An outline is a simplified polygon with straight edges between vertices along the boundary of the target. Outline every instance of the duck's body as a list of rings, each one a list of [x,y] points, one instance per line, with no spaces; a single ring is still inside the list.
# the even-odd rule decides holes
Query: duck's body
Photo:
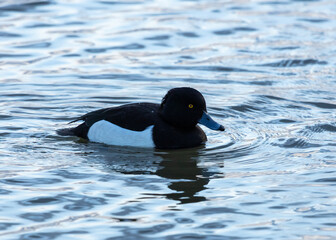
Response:
[[[61,135],[73,135],[93,141],[113,145],[141,147],[153,147],[161,149],[171,149],[195,147],[204,144],[207,138],[203,130],[196,124],[199,122],[215,130],[219,130],[223,131],[224,127],[213,121],[206,112],[205,102],[203,97],[197,90],[190,88],[176,88],[169,91],[163,99],[161,104],[147,103],[138,103],[128,104],[116,107],[102,109],[91,112],[76,119],[73,122],[81,120],[85,122],[74,128],[66,129],[62,129],[57,132]]]

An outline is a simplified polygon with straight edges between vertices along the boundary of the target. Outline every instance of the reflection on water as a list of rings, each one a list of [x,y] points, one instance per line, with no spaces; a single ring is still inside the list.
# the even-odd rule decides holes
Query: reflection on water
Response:
[[[202,201],[206,201],[205,197],[199,195],[200,192],[205,189],[211,175],[206,168],[199,167],[200,155],[201,148],[196,148],[180,150],[176,150],[168,152],[162,151],[154,151],[145,149],[112,147],[110,148],[101,148],[98,155],[94,158],[98,159],[94,162],[102,167],[104,171],[118,172],[131,175],[138,174],[145,175],[149,174],[154,175],[170,180],[171,181],[167,187],[172,190],[172,193],[163,194],[168,198],[183,203],[188,203]]]
[[[160,164],[160,169],[157,170],[156,175],[169,179],[177,179],[174,181],[167,187],[175,192],[167,195],[167,198],[179,201],[182,203],[189,203],[194,202],[205,201],[206,199],[200,192],[206,188],[206,186],[209,182],[209,176],[207,176],[207,172],[206,168],[199,167],[197,163],[199,159],[198,153],[194,151],[187,151],[183,152],[173,152],[166,155],[162,155],[163,160]]]
[[[335,3],[331,0],[301,1],[294,0],[274,1],[146,1],[85,1],[0,0],[0,238],[5,239],[282,239],[335,239],[335,142],[336,136],[335,51]],[[188,86],[198,89],[205,96],[210,114],[227,128],[224,133],[205,130],[209,140],[205,147],[172,151],[115,147],[92,143],[70,137],[58,137],[54,131],[82,114],[101,108],[142,101],[159,103],[163,95],[172,87]]]

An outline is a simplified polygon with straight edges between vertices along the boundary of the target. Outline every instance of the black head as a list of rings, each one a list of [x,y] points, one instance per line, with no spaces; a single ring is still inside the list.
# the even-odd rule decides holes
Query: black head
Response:
[[[175,127],[187,129],[194,128],[198,122],[201,118],[204,112],[206,112],[206,104],[204,98],[200,92],[192,88],[183,87],[181,88],[174,88],[168,91],[168,92],[163,99],[160,108],[160,116],[167,122]]]

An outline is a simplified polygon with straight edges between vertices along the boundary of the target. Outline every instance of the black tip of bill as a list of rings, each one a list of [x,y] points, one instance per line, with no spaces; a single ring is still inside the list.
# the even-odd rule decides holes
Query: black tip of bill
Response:
[[[225,129],[223,125],[219,125],[221,126],[217,129],[220,131],[225,131]]]
[[[199,123],[209,128],[210,129],[219,131],[223,131],[225,130],[224,126],[218,123],[211,118],[210,115],[205,112],[204,112],[200,120],[199,119]]]

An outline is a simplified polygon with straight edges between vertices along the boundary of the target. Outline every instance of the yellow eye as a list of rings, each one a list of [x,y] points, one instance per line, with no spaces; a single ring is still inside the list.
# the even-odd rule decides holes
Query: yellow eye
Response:
[[[188,107],[191,109],[194,107],[193,104],[189,104]]]

